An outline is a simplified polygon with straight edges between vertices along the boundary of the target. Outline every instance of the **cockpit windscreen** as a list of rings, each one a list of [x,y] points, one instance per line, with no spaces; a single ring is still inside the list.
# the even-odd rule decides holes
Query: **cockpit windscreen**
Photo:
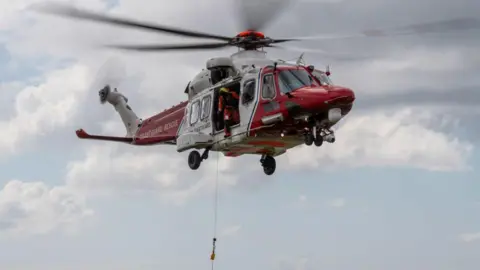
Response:
[[[296,90],[303,87],[314,87],[319,86],[318,84],[306,70],[302,68],[298,68],[294,69],[288,69],[282,70],[278,72],[278,80],[281,93],[288,93]]]

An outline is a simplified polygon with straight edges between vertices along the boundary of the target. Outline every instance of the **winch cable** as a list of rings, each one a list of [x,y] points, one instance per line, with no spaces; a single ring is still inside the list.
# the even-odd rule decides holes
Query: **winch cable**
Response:
[[[216,250],[216,243],[217,239],[216,237],[217,233],[217,229],[218,209],[218,203],[219,183],[219,160],[220,154],[221,153],[217,152],[217,163],[216,174],[215,185],[214,206],[214,218],[213,239],[213,243],[212,252],[210,258],[212,262],[212,270],[214,270],[214,262],[216,254],[215,252]]]

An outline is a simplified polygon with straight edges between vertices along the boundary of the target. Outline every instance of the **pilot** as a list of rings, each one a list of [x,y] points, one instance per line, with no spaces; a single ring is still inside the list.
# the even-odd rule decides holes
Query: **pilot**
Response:
[[[220,92],[219,102],[218,107],[218,117],[222,117],[221,116],[223,110],[224,124],[225,138],[231,136],[231,127],[233,123],[237,123],[239,119],[238,109],[238,105],[239,97],[237,93],[233,91],[226,87],[222,87],[219,92]]]

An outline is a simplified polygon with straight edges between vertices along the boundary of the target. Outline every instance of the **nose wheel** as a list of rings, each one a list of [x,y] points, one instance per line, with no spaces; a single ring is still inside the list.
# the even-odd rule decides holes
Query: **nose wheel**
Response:
[[[275,172],[276,168],[276,161],[273,157],[268,155],[263,155],[260,161],[260,162],[266,175],[271,175]]]
[[[305,144],[308,146],[312,145],[315,140],[315,138],[311,132],[309,132],[305,134],[304,137]]]
[[[335,136],[333,131],[326,129],[321,129],[315,128],[314,130],[310,130],[305,133],[304,138],[305,143],[307,146],[311,146],[313,144],[318,147],[322,146],[324,141],[328,142],[329,143],[334,143],[335,141]]]

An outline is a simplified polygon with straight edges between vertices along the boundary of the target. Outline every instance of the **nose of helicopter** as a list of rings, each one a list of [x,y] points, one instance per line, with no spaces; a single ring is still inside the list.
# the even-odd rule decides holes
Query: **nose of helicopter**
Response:
[[[343,101],[352,102],[355,100],[355,94],[353,90],[349,88],[340,86],[334,86],[336,87],[331,87],[328,92],[329,92],[329,97],[331,101],[334,101],[340,99]]]
[[[351,107],[355,99],[355,95],[353,90],[349,88],[341,86],[327,86],[329,87],[307,88],[297,89],[293,94],[300,99],[295,99],[286,103],[287,109],[291,115],[302,114],[303,110],[310,111],[319,111],[323,112],[327,109],[340,106],[346,108]],[[347,108],[346,111],[350,111]]]

